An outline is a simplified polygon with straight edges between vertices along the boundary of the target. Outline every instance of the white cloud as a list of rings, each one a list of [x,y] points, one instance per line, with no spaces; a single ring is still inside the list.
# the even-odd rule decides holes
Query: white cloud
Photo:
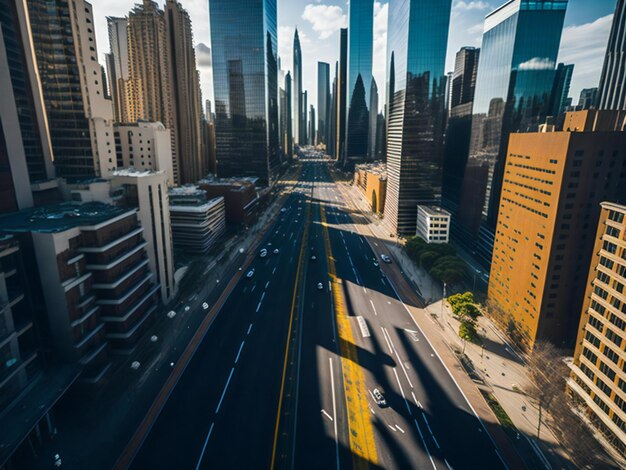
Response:
[[[553,70],[555,67],[555,63],[551,59],[544,57],[535,57],[522,63],[518,66],[518,70],[528,71],[547,70]]]
[[[373,56],[373,75],[377,83],[379,95],[379,106],[382,107],[386,101],[386,58],[388,18],[388,3],[383,3],[376,1],[374,5],[374,33]]]
[[[612,14],[599,18],[592,22],[579,25],[575,25],[564,28],[559,56],[559,62],[575,64],[570,93],[576,103],[582,88],[588,88],[598,86],[613,17]]]
[[[320,39],[325,39],[329,37],[340,29],[346,27],[347,23],[347,18],[341,7],[333,5],[319,5],[307,4],[301,17],[306,21],[310,22],[313,30],[318,33]]]
[[[482,1],[471,1],[467,2],[462,0],[458,0],[460,1],[455,2],[452,8],[456,11],[466,10],[484,10],[490,7],[489,3]]]

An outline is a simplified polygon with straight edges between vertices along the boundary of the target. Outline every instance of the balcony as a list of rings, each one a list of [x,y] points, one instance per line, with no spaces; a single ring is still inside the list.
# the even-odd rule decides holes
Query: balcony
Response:
[[[107,333],[123,333],[129,330],[138,317],[140,317],[149,309],[156,306],[155,294],[158,292],[159,286],[156,286],[149,291],[130,308],[126,314],[118,316],[104,316],[100,319],[107,324]]]
[[[107,253],[92,254],[88,256],[87,265],[87,269],[104,270],[114,266],[128,257],[137,251],[141,251],[148,245],[141,236],[138,235],[131,239],[127,240]]]
[[[93,280],[95,284],[103,283],[105,284],[114,281],[138,263],[148,258],[142,249],[134,249],[132,254],[128,256],[125,255],[123,260],[112,265],[106,269],[93,269]]]
[[[148,260],[144,259],[128,270],[120,277],[108,283],[94,283],[92,287],[100,291],[100,298],[116,298],[128,290],[128,288],[144,277],[148,269]]]
[[[82,253],[104,253],[110,250],[121,243],[143,233],[143,228],[140,226],[129,232],[119,234],[118,237],[110,237],[113,239],[104,245],[90,246],[85,246],[78,249]]]
[[[86,229],[81,232],[81,245],[83,246],[98,247],[107,245],[132,231],[138,227],[137,217],[135,211],[131,214],[128,214],[123,218],[100,228],[92,230]]]

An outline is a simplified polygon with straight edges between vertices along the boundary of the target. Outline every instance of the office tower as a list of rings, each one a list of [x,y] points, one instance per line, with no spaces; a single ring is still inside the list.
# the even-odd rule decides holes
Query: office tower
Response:
[[[114,119],[116,123],[126,123],[132,121],[128,108],[128,102],[126,95],[128,92],[128,82],[130,78],[128,47],[128,19],[124,17],[107,17],[108,32],[110,51],[106,56],[106,61],[110,92],[112,100],[114,113]]]
[[[293,125],[294,141],[295,145],[300,145],[302,134],[301,126],[302,124],[302,116],[303,112],[306,112],[306,108],[302,109],[302,101],[301,97],[302,93],[302,54],[298,32],[296,27],[294,36],[293,47],[293,94],[294,98],[293,103]]]
[[[417,205],[438,202],[441,197],[442,175],[442,150],[446,75],[444,70],[451,6],[451,0],[412,1],[392,1],[389,5],[389,32],[387,50],[388,76],[387,147],[387,166],[388,180],[385,217],[391,230],[401,234],[414,235],[416,228]]]
[[[112,126],[113,114],[111,101],[106,99],[102,82],[93,26],[92,5],[84,0],[34,0],[27,1],[31,30],[46,110],[48,125],[54,157],[54,164],[57,176],[66,178],[70,182],[108,175],[115,167],[115,159]]]
[[[330,157],[336,158],[337,136],[337,89],[338,67],[338,63],[336,60],[335,65],[335,75],[333,79],[331,90],[331,104],[329,113],[328,134],[328,138],[329,142],[327,144],[326,152]]]
[[[511,133],[504,169],[506,176],[503,184],[488,292],[488,301],[495,320],[508,330],[521,346],[529,350],[539,341],[547,341],[566,349],[574,345],[586,284],[586,278],[595,240],[595,234],[602,201],[626,202],[626,133],[624,129],[626,113],[610,111],[581,111],[566,114],[563,131],[555,131],[553,125],[543,125],[539,133]]]
[[[142,0],[142,4],[137,4],[129,14],[128,21],[128,31],[130,79],[128,85],[127,96],[130,122],[136,122],[142,120],[153,122],[161,122],[166,128],[171,130],[172,164],[175,184],[179,184],[180,174],[178,157],[179,149],[178,133],[174,121],[175,106],[172,95],[172,76],[168,57],[170,50],[165,15],[156,2],[149,0]]]
[[[287,126],[285,121],[287,117],[287,114],[285,108],[287,105],[287,94],[284,88],[280,87],[279,90],[279,140],[281,152],[281,157],[287,158],[287,137],[286,139]]]
[[[449,115],[450,110],[451,106],[451,99],[453,75],[453,72],[449,72],[447,73],[446,74],[446,79],[445,100],[444,107],[446,111],[446,115]]]
[[[308,102],[307,104],[308,98],[308,93],[306,89],[301,95],[301,100],[302,112],[300,125],[301,133],[302,133],[301,140],[301,145],[309,145],[310,143],[308,137],[309,128],[308,127]]]
[[[567,4],[566,0],[518,0],[510,1],[486,16],[473,108],[472,125],[472,135],[461,195],[461,205],[457,212],[458,241],[469,250],[476,251],[477,260],[487,268],[490,264],[502,184],[505,153],[510,132],[526,132],[536,130],[550,112],[549,99],[554,82],[556,62]]]
[[[309,144],[312,145],[317,145],[318,143],[316,140],[316,123],[315,118],[316,114],[315,109],[313,105],[310,105],[309,118],[309,129],[308,133],[309,137]]]
[[[124,169],[113,172],[111,183],[112,188],[123,188],[123,206],[137,208],[137,215],[140,225],[144,228],[143,237],[146,243],[146,251],[151,272],[155,275],[157,283],[160,287],[160,294],[161,302],[165,305],[176,295],[176,285],[174,275],[173,247],[168,196],[168,176],[162,171]]]
[[[626,0],[618,0],[614,16],[601,77],[598,95],[599,101],[599,109],[608,110],[622,110],[626,109]]]
[[[0,93],[2,104],[0,108],[0,213],[14,211],[32,206],[46,197],[46,191],[41,191],[44,187],[56,185],[50,181],[54,176],[52,152],[45,111],[45,107],[37,74],[35,57],[32,48],[32,39],[29,33],[28,15],[24,3],[10,0],[0,14]]]
[[[144,170],[161,171],[165,173],[168,185],[174,185],[174,178],[172,164],[171,141],[171,130],[165,128],[161,122],[143,122],[130,123],[123,125],[114,126],[114,133],[117,164],[117,168]]]
[[[377,116],[377,123],[376,130],[377,134],[376,141],[376,152],[377,150],[376,158],[381,160],[386,164],[386,120],[384,114],[380,111]]]
[[[337,160],[345,163],[345,144],[346,124],[347,102],[346,98],[347,94],[347,80],[348,58],[348,29],[343,27],[340,31],[339,57],[337,78],[336,119],[336,149],[335,156]]]
[[[318,62],[317,81],[317,108],[318,120],[317,129],[318,135],[317,144],[328,145],[328,139],[327,130],[330,113],[330,66],[328,63]]]
[[[596,87],[594,88],[590,88],[582,89],[579,97],[578,106],[579,110],[584,110],[593,109],[597,107],[598,93],[598,88]]]
[[[215,128],[213,120],[209,121],[205,119],[202,124],[202,137],[203,141],[204,153],[208,166],[207,171],[211,174],[215,174],[216,170],[216,155]]]
[[[372,78],[370,93],[370,106],[368,141],[368,151],[367,153],[368,159],[373,160],[376,158],[378,152],[377,147],[377,142],[378,134],[377,136],[378,114],[378,90],[376,82],[374,78]]]
[[[169,49],[167,54],[171,103],[172,109],[173,130],[177,144],[176,159],[174,166],[178,184],[186,184],[195,182],[204,176],[208,170],[208,163],[201,153],[202,142],[201,127],[201,118],[202,114],[200,85],[197,69],[190,16],[177,0],[167,0],[165,7],[165,13],[166,33]]]
[[[449,90],[450,90],[448,116],[445,138],[443,173],[442,204],[444,208],[451,212],[454,220],[458,208],[464,172],[470,145],[472,110],[480,52],[480,49],[472,47],[462,47],[456,54],[454,71],[449,82]]]
[[[285,129],[285,133],[284,137],[285,141],[285,156],[290,160],[293,156],[293,120],[292,111],[293,107],[292,102],[292,82],[291,73],[287,72],[285,79]]]
[[[369,127],[369,98],[372,76],[373,40],[373,0],[352,0],[349,5],[349,20],[347,54],[347,106],[345,144],[345,164],[349,167],[356,161],[365,160],[367,156]]]
[[[550,114],[556,118],[563,113],[567,105],[569,92],[574,68],[574,64],[567,64],[559,63],[555,72],[555,75],[553,87],[550,99]]]
[[[626,342],[626,296],[623,291],[626,280],[626,262],[625,225],[626,206],[603,201],[591,261],[576,345],[568,388],[578,405],[582,405],[594,426],[605,436],[607,442],[621,455],[626,455],[626,360],[623,354],[623,349]]]
[[[272,184],[276,175],[276,169],[279,164],[279,151],[277,61],[277,14],[275,0],[260,0],[253,3],[240,0],[212,0],[209,5],[213,61],[214,92],[216,116],[217,172],[218,176],[243,176],[258,177],[261,184]]]

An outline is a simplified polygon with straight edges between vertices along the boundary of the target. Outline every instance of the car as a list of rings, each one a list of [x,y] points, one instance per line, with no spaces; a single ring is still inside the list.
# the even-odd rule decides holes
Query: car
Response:
[[[319,290],[323,290],[323,285],[320,281],[317,285],[317,289]]]
[[[381,391],[377,388],[375,388],[372,392],[372,394],[376,403],[380,408],[384,407],[388,404],[387,403]]]
[[[267,249],[263,248],[265,249],[261,249],[259,255],[262,259],[263,258],[267,256]]]
[[[207,302],[203,302],[202,307],[205,311],[206,310],[210,307],[209,306]]]
[[[246,277],[249,279],[253,277],[255,272],[255,269],[253,268],[247,272]]]
[[[279,249],[277,248],[276,247],[273,251],[274,254],[278,254],[279,253]]]
[[[311,258],[311,260],[315,261],[317,259],[315,255],[312,255]]]
[[[388,255],[382,254],[380,256],[383,262],[384,261],[386,263],[390,263],[392,262],[390,257]]]
[[[285,213],[287,209],[285,208],[281,208],[280,212],[283,213]]]

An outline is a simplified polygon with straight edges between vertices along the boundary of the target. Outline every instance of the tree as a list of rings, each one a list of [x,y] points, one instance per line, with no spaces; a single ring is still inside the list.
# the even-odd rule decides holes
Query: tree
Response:
[[[463,320],[464,319],[469,319],[476,320],[480,314],[480,310],[472,303],[462,303],[455,312],[453,309],[454,313]]]
[[[459,336],[463,339],[469,341],[475,342],[478,336],[477,335],[476,326],[474,322],[470,320],[461,320],[459,327]]]
[[[438,254],[434,251],[425,251],[421,253],[419,260],[422,267],[428,271],[431,269],[438,258]]]
[[[462,294],[460,293],[452,295],[447,298],[448,302],[454,310],[455,305],[459,304],[470,303],[475,303],[474,294],[468,291]]]

